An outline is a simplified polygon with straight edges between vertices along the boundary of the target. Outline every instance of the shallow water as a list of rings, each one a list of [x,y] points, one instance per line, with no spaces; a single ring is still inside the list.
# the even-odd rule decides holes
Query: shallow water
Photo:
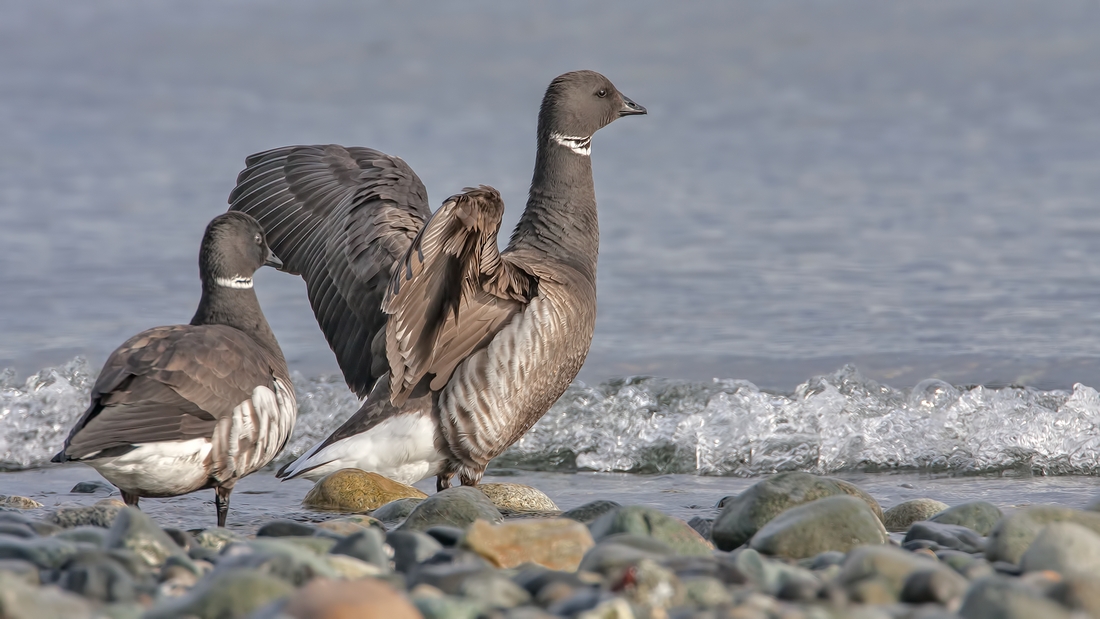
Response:
[[[561,509],[569,509],[593,500],[608,499],[624,504],[647,505],[686,520],[696,516],[715,517],[715,505],[723,497],[743,491],[757,480],[679,475],[639,475],[596,473],[558,473],[499,470],[486,476],[485,481],[529,484],[543,490]],[[1007,511],[1028,505],[1053,504],[1082,508],[1100,497],[1100,479],[1085,476],[1039,477],[985,476],[956,477],[901,473],[897,474],[842,474],[838,476],[860,486],[878,500],[884,509],[913,498],[933,498],[951,505],[973,500],[986,500]],[[242,479],[232,494],[228,527],[252,533],[262,523],[276,519],[319,521],[334,517],[333,513],[306,510],[299,505],[312,483],[305,480],[280,481],[268,470]],[[83,465],[63,465],[19,472],[0,473],[0,492],[32,497],[45,505],[39,512],[45,513],[54,507],[73,504],[88,505],[109,496],[120,498],[117,493],[75,494],[68,492],[79,481],[103,480],[94,470]],[[160,525],[187,529],[212,527],[215,519],[212,489],[169,499],[142,499],[139,507],[152,515]],[[434,492],[434,479],[416,484],[427,493]]]

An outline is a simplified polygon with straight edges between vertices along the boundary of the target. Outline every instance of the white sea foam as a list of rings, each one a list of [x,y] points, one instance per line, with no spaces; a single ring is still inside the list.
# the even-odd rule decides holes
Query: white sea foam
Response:
[[[849,470],[917,469],[965,472],[1017,471],[1056,475],[1100,473],[1100,396],[1094,388],[1078,384],[1071,390],[1043,391],[1026,387],[957,387],[931,378],[910,389],[895,389],[866,379],[850,366],[829,375],[813,378],[787,394],[765,393],[746,381],[718,379],[705,383],[645,377],[624,378],[593,387],[576,382],[533,429],[497,461],[496,465],[542,470],[584,470],[750,476],[788,469],[825,473]],[[46,369],[20,383],[9,370],[0,375],[0,468],[19,469],[40,466],[59,450],[70,428],[85,408],[94,376],[80,357],[60,367]],[[297,373],[294,378],[300,408],[297,427],[279,462],[295,457],[326,436],[358,408],[359,402],[339,377],[306,378]]]

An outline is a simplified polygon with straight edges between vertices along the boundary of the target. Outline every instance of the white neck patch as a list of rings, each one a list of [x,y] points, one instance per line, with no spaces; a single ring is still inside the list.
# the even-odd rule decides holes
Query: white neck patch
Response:
[[[551,133],[550,138],[559,144],[568,148],[578,155],[586,156],[590,156],[592,136],[584,137],[567,136],[559,133]]]
[[[229,277],[230,278],[220,277],[216,277],[214,281],[216,285],[223,287],[237,289],[248,289],[253,288],[253,279],[250,277],[239,276]]]

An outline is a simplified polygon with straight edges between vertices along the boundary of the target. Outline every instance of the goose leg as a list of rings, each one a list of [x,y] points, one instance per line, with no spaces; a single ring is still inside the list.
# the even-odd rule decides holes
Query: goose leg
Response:
[[[215,502],[217,514],[217,527],[225,527],[232,488],[233,487],[215,486]]]
[[[464,486],[477,486],[481,481],[484,471],[482,470],[474,470],[464,469],[460,475],[461,484]]]
[[[450,488],[452,484],[452,479],[455,473],[452,471],[446,471],[437,475],[437,492],[439,492]]]
[[[138,508],[139,499],[139,495],[135,493],[131,493],[120,489],[123,499],[126,505]]]

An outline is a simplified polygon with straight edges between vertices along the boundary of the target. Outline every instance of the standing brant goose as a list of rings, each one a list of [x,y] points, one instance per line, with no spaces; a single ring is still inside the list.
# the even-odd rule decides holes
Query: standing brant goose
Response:
[[[284,356],[260,308],[251,277],[262,266],[282,266],[268,246],[261,226],[248,214],[232,212],[215,217],[205,230],[199,257],[202,297],[191,324],[152,328],[132,337],[109,356],[92,390],[90,406],[72,430],[61,452],[52,458],[54,462],[81,461],[91,465],[120,490],[127,505],[137,506],[139,497],[170,497],[214,487],[218,526],[225,526],[230,494],[237,480],[265,466],[283,449],[293,429],[298,410]]]
[[[279,477],[316,479],[343,468],[361,468],[409,484],[436,474],[438,490],[448,488],[457,473],[463,485],[477,485],[489,461],[518,440],[557,400],[577,374],[587,354],[595,325],[598,225],[590,153],[593,133],[620,117],[647,113],[645,109],[621,94],[607,78],[590,70],[557,76],[548,87],[539,112],[536,162],[527,206],[505,252],[498,251],[497,236],[504,206],[497,190],[484,186],[450,197],[432,214],[423,183],[404,161],[369,148],[330,145],[284,147],[250,156],[229,199],[231,209],[247,212],[261,221],[284,270],[304,277],[311,305],[350,388],[366,401],[335,433],[277,472]]]

